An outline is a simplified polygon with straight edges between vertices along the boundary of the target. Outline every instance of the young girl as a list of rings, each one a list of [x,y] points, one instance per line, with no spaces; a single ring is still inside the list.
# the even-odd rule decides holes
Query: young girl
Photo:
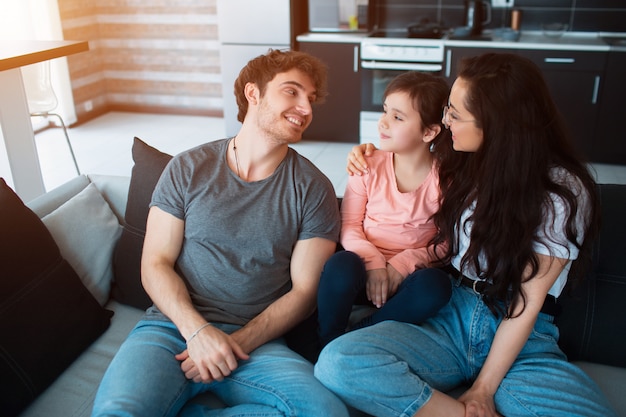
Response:
[[[449,242],[444,259],[454,287],[451,301],[434,317],[419,326],[395,322],[387,322],[343,335],[325,348],[315,368],[316,376],[349,404],[372,415],[443,416],[616,416],[600,390],[582,370],[569,362],[557,345],[558,329],[553,323],[558,298],[568,278],[581,276],[581,263],[571,263],[580,255],[587,255],[598,226],[595,184],[585,165],[579,161],[540,71],[531,61],[513,54],[488,54],[465,60],[443,112],[443,121],[452,133],[452,141],[441,142],[434,151],[441,155],[439,176],[443,203],[434,218],[438,231],[435,242]],[[470,386],[457,400],[443,393],[462,385]]]
[[[341,208],[342,218],[341,243],[345,251],[336,253],[326,264],[322,273],[318,295],[318,312],[320,339],[322,346],[345,332],[353,304],[369,304],[379,309],[355,326],[359,327],[387,320],[396,320],[418,323],[433,315],[449,300],[452,289],[447,275],[439,271],[422,274],[420,269],[430,266],[435,257],[429,242],[437,231],[431,218],[438,207],[439,192],[437,168],[429,148],[441,135],[443,128],[440,122],[441,108],[447,99],[448,87],[443,79],[419,72],[407,72],[390,81],[384,95],[383,113],[378,124],[381,151],[374,152],[370,161],[368,175],[349,177]]]

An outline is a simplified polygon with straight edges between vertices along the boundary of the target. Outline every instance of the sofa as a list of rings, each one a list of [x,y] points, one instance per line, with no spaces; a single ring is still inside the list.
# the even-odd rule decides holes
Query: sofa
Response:
[[[2,388],[0,408],[4,416],[39,417],[77,417],[89,415],[99,381],[119,346],[142,315],[149,302],[139,282],[139,261],[149,198],[157,179],[170,156],[162,153],[136,138],[133,147],[134,168],[130,177],[95,175],[82,175],[26,204],[0,179],[0,253],[4,272],[0,284],[0,377]],[[626,415],[626,319],[620,314],[626,288],[626,185],[606,185],[599,185],[604,219],[601,234],[594,247],[594,263],[585,283],[559,299],[562,310],[558,320],[561,331],[560,343],[568,356],[598,383],[621,417]],[[311,328],[301,327],[290,334],[290,343],[305,355],[313,337]],[[208,396],[198,401],[216,402]]]

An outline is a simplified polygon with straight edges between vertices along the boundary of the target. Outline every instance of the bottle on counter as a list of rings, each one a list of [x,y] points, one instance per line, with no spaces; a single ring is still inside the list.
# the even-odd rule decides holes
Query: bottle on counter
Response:
[[[521,23],[522,11],[519,9],[514,8],[511,12],[511,29],[517,31],[521,30]]]

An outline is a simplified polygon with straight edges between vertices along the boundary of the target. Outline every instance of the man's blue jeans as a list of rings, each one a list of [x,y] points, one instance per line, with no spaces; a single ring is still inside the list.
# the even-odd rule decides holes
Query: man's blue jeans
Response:
[[[336,339],[324,348],[315,367],[315,375],[328,387],[350,405],[374,416],[412,416],[431,398],[433,389],[445,392],[464,384],[471,384],[484,364],[500,320],[494,317],[479,296],[471,289],[454,282],[452,299],[436,316],[419,325],[389,321],[348,333]],[[520,416],[583,417],[616,415],[595,383],[579,368],[568,362],[557,344],[558,332],[551,316],[541,313],[529,339],[496,392],[495,401],[498,412],[508,417]]]
[[[120,348],[104,376],[94,403],[93,416],[133,416],[137,417],[184,416],[348,416],[345,405],[313,376],[313,365],[288,348],[283,340],[275,340],[258,348],[250,354],[250,359],[239,363],[239,367],[223,381],[206,384],[189,381],[180,369],[180,363],[173,356],[186,348],[185,341],[173,324],[168,322],[140,321]],[[209,410],[202,406],[187,403],[195,396],[206,391],[211,391],[230,407],[217,410]],[[229,334],[239,327],[223,325],[219,327]]]

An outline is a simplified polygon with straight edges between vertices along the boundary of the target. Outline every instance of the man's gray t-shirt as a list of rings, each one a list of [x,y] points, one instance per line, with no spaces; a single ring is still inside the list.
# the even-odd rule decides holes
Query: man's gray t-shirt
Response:
[[[249,183],[241,180],[227,165],[226,156],[229,140],[223,139],[199,146],[174,157],[164,171],[154,191],[151,204],[185,221],[184,240],[176,267],[187,285],[194,305],[208,321],[244,325],[291,288],[290,262],[293,249],[297,241],[317,237],[337,241],[340,229],[340,219],[336,196],[331,183],[312,163],[290,148],[285,158],[271,176],[263,180]],[[146,319],[165,319],[154,305],[147,312]]]

